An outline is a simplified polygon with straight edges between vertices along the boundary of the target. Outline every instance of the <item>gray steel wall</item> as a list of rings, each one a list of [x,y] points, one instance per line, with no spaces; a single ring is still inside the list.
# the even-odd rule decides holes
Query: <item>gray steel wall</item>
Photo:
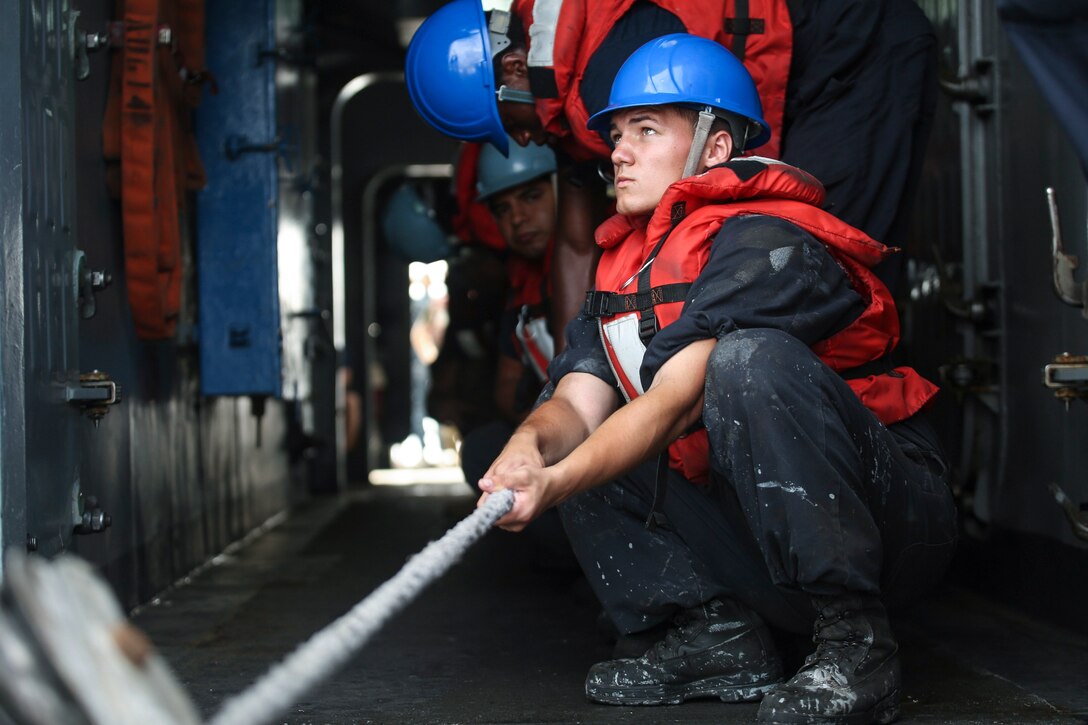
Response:
[[[1059,301],[1051,287],[1051,232],[1044,189],[1052,185],[1058,192],[1068,252],[1086,257],[1086,181],[1073,149],[1005,35],[991,0],[919,0],[938,32],[942,77],[950,87],[963,80],[976,80],[982,96],[971,101],[946,89],[941,101],[918,200],[910,250],[916,256],[911,283],[912,301],[905,310],[907,344],[925,372],[936,377],[941,366],[964,375],[961,386],[948,379],[937,414],[954,461],[968,537],[987,542],[998,530],[1042,539],[1083,553],[1088,543],[1075,537],[1046,485],[1056,481],[1077,501],[1088,501],[1088,445],[1088,403],[1075,401],[1068,412],[1041,383],[1043,366],[1060,353],[1088,354],[1088,319]]]
[[[23,307],[23,248],[21,241],[24,232],[23,183],[23,131],[20,116],[21,102],[7,104],[7,111],[0,110],[0,293],[0,439],[0,543],[25,541],[26,498],[25,494],[26,464],[21,452],[25,446],[25,394],[23,385],[25,362],[22,351]],[[7,99],[20,99],[22,74],[21,43],[22,7],[8,7],[0,11],[0,66],[6,70],[0,74],[0,95]]]
[[[74,103],[74,151],[61,161],[65,173],[74,173],[74,245],[85,251],[90,267],[111,272],[114,285],[97,296],[97,314],[78,327],[78,371],[105,370],[124,388],[124,401],[106,416],[97,429],[87,419],[78,419],[78,477],[84,494],[94,495],[113,520],[107,532],[73,539],[70,548],[102,566],[126,606],[144,601],[304,494],[304,483],[287,450],[288,404],[270,400],[261,420],[251,415],[249,399],[207,399],[199,396],[196,347],[182,335],[179,342],[142,342],[135,338],[126,298],[119,206],[106,189],[101,137],[109,74],[108,51],[90,55],[91,76],[76,85]],[[25,460],[12,453],[27,449],[23,425],[12,414],[26,398],[20,373],[25,364],[17,338],[25,328],[22,313],[37,314],[21,286],[19,246],[8,242],[21,236],[24,214],[20,159],[26,148],[17,124],[0,111],[0,225],[4,303],[0,308],[0,370],[3,374],[0,442],[2,446],[3,526],[14,530],[1,532],[8,546],[19,538],[17,529],[36,525],[26,520],[25,471],[50,464],[49,440]],[[20,22],[0,22],[0,91],[5,99],[20,98]],[[73,9],[80,11],[78,29],[103,30],[115,7],[112,0],[79,0]],[[4,20],[64,12],[61,0],[21,0],[5,9]],[[184,322],[195,320],[191,274]],[[52,500],[48,503],[62,510],[69,500]],[[38,242],[26,235],[28,255]],[[188,239],[187,264],[191,265],[192,239]],[[63,73],[66,47],[58,50]]]

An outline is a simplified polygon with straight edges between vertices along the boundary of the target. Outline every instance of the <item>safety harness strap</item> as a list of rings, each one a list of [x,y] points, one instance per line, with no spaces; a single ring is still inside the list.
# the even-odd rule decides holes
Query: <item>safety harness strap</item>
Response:
[[[670,227],[656,245],[638,273],[638,290],[642,293],[651,293],[651,267],[669,237],[686,215],[686,202],[681,201],[673,204],[670,210]],[[650,341],[658,330],[656,313],[653,307],[640,313],[639,332],[643,344],[648,346]]]
[[[671,209],[671,225],[655,246],[638,272],[621,287],[621,290],[637,279],[637,293],[625,293],[594,290],[587,292],[583,307],[583,314],[589,317],[604,317],[622,313],[635,311],[639,312],[639,331],[643,344],[647,345],[657,331],[657,321],[654,305],[678,302],[685,302],[691,283],[673,283],[651,287],[651,266],[671,233],[684,217],[686,202],[679,202]]]
[[[733,36],[732,51],[737,58],[744,61],[748,35],[765,33],[765,19],[749,17],[749,0],[735,0],[735,17],[726,18],[725,29],[727,33]]]
[[[590,317],[603,317],[633,311],[643,311],[652,309],[654,305],[685,301],[691,283],[672,283],[652,288],[648,291],[625,294],[611,292],[593,291],[587,292],[582,313]]]

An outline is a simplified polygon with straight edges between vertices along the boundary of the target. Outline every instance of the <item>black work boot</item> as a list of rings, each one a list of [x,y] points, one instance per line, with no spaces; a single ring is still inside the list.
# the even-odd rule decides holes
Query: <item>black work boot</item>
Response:
[[[678,616],[664,638],[636,659],[619,659],[598,663],[591,668],[586,681],[587,699],[607,704],[636,705],[678,704],[687,699],[715,697],[727,702],[755,701],[782,679],[781,663],[769,631],[758,615],[741,605],[730,601],[712,600],[699,607],[687,610]]]
[[[792,679],[766,693],[758,712],[758,721],[778,723],[836,723],[863,725],[871,723],[891,724],[899,715],[900,691],[900,671],[897,646],[880,599],[873,596],[849,595],[833,598],[812,598],[818,614],[814,629],[815,652],[808,656],[803,667]]]

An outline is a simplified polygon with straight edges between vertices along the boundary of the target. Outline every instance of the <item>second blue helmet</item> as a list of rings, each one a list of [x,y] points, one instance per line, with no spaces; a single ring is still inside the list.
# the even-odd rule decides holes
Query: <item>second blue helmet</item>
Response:
[[[707,107],[746,118],[751,126],[744,148],[749,149],[762,145],[770,139],[770,127],[763,118],[762,106],[754,81],[741,62],[726,48],[712,40],[684,33],[675,33],[656,38],[634,51],[620,68],[613,82],[608,105],[589,119],[587,125],[591,130],[604,131],[608,128],[611,116],[616,111],[632,107],[676,104],[698,109]]]

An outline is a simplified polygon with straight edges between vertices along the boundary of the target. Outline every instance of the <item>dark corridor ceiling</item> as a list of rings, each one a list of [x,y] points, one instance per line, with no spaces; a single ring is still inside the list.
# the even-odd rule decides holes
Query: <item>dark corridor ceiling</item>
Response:
[[[397,21],[426,17],[444,4],[445,0],[307,0],[306,15],[313,32],[312,39],[320,73],[338,76],[345,73],[350,76],[360,72],[398,67],[402,64],[404,51],[400,44]]]

